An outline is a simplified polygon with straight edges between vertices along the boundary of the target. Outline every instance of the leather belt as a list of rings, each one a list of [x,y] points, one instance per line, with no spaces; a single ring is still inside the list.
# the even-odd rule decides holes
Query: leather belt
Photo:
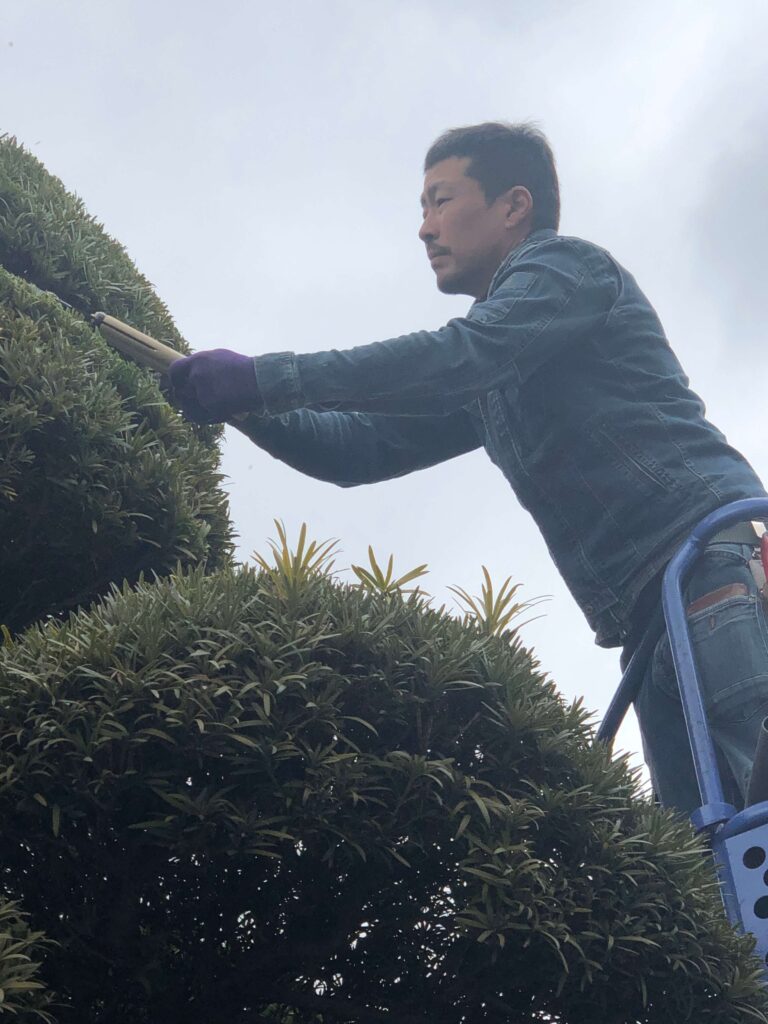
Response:
[[[723,601],[729,600],[736,597],[747,597],[749,594],[749,588],[744,583],[733,583],[721,587],[713,591],[702,596],[687,606],[686,611],[689,616],[718,604]]]
[[[751,544],[756,546],[760,540],[758,533],[754,525],[750,522],[736,524],[723,530],[712,538],[707,544],[711,544],[725,542]]]

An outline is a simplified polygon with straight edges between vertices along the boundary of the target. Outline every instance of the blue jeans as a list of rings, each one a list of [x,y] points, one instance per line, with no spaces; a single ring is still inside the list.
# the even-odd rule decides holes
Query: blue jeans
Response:
[[[700,601],[705,606],[689,612],[688,617],[704,703],[716,751],[726,800],[740,809],[744,803],[761,722],[768,714],[768,628],[762,599],[748,565],[752,549],[749,544],[721,543],[710,545],[699,562],[686,592],[686,606],[729,584],[741,584],[735,591],[714,602]],[[665,633],[657,645],[645,673],[642,689],[635,704],[655,796],[665,805],[690,813],[701,805],[668,639]]]

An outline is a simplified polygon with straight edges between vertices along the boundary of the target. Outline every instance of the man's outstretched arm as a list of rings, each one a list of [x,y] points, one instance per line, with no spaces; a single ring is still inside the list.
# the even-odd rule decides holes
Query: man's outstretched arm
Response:
[[[322,412],[301,409],[277,416],[249,416],[239,420],[238,428],[268,453],[307,475],[345,487],[349,487],[394,478],[438,463],[478,448],[481,443],[468,413],[462,409],[449,415],[412,417],[338,412]]]
[[[567,350],[595,336],[604,324],[617,297],[616,271],[607,255],[576,240],[557,237],[543,241],[512,264],[490,296],[474,305],[466,317],[454,319],[438,331],[423,331],[342,351],[333,350],[303,354],[280,352],[250,358],[223,350],[203,351],[174,363],[169,372],[182,409],[193,420],[225,420],[242,411],[274,415],[304,409],[419,416],[451,413],[466,406],[483,393],[522,381]]]

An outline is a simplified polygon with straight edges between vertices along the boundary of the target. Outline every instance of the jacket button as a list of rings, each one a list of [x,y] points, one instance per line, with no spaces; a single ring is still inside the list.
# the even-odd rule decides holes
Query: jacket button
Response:
[[[586,605],[584,610],[586,614],[590,614],[594,613],[594,606],[590,604],[591,605]]]

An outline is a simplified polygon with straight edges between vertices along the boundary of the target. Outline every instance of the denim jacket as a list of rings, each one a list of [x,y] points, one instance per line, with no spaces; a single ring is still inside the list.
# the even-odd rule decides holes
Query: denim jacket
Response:
[[[659,574],[686,533],[708,512],[732,500],[766,494],[752,467],[704,417],[704,409],[668,344],[657,315],[631,275],[605,251],[588,242],[546,229],[533,232],[501,262],[486,297],[443,327],[345,350],[300,354],[285,352],[254,357],[254,366],[264,408],[246,420],[245,431],[266,451],[308,475],[348,487],[400,476],[484,446],[538,526],[558,568],[602,646],[619,646],[633,629],[632,613],[642,589]]]

